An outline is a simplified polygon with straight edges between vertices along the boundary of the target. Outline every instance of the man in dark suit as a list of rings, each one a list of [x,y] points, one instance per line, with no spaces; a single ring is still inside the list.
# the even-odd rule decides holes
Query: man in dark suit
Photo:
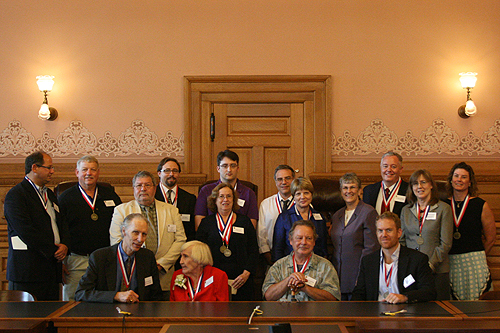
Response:
[[[87,271],[80,281],[79,285],[75,294],[75,300],[80,301],[111,303],[113,302],[134,303],[141,301],[153,301],[162,299],[162,294],[156,260],[153,252],[142,247],[148,233],[148,222],[139,212],[125,216],[122,226],[122,241],[115,245],[97,250],[91,254]]]
[[[45,185],[49,183],[54,172],[51,156],[41,151],[30,154],[25,160],[25,179],[8,192],[5,199],[4,211],[8,226],[9,246],[7,270],[7,278],[10,290],[21,290],[29,292],[40,301],[59,300],[59,285],[62,275],[62,268],[61,261],[66,257],[68,249],[68,233],[59,213],[56,196]]]
[[[382,181],[366,186],[363,190],[363,202],[367,203],[375,208],[378,214],[381,214],[386,211],[390,211],[400,216],[401,210],[408,202],[406,199],[406,192],[409,184],[401,179],[401,173],[403,169],[403,159],[401,155],[395,152],[389,151],[382,156],[380,167],[381,169]]]
[[[188,241],[195,240],[195,230],[194,213],[196,202],[196,196],[180,188],[177,184],[181,169],[179,162],[174,158],[166,157],[161,160],[157,168],[157,170],[160,181],[156,189],[155,198],[160,201],[167,202],[177,207],[181,216],[187,240]]]
[[[358,279],[352,295],[352,300],[383,301],[390,303],[409,303],[430,301],[435,299],[436,295],[433,275],[428,263],[428,256],[415,250],[400,245],[399,240],[402,234],[401,222],[398,216],[391,212],[385,212],[377,218],[376,224],[377,230],[377,237],[381,247],[380,251],[376,251],[362,258]]]

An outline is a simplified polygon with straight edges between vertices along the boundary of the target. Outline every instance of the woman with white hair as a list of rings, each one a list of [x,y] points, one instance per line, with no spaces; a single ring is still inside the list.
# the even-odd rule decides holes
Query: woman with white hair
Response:
[[[213,261],[210,249],[207,244],[199,241],[191,241],[184,244],[181,248],[181,257],[180,262],[182,269],[175,271],[171,283],[171,288],[170,301],[229,301],[228,278],[225,272],[217,268],[213,267]]]

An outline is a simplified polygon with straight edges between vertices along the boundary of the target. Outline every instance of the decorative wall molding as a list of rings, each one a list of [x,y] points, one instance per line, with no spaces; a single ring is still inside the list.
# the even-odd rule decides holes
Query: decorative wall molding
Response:
[[[332,156],[364,155],[375,154],[379,154],[392,150],[406,156],[431,155],[431,154],[456,156],[460,155],[465,156],[490,156],[500,153],[500,120],[496,120],[493,126],[479,136],[476,136],[472,130],[468,131],[466,135],[462,137],[455,131],[447,125],[443,119],[435,119],[430,126],[418,135],[414,135],[412,131],[408,129],[400,138],[379,119],[371,120],[371,124],[356,136],[352,135],[349,130],[344,131],[343,135],[337,137],[332,133]]]
[[[71,121],[68,127],[54,137],[48,132],[44,132],[41,137],[37,138],[24,127],[20,121],[14,119],[0,133],[0,157],[24,157],[37,150],[43,150],[55,157],[78,156],[89,154],[105,158],[129,156],[171,156],[184,157],[184,133],[179,137],[174,137],[171,131],[167,131],[164,137],[160,137],[148,128],[143,120],[134,120],[128,128],[115,137],[110,131],[106,131],[102,137],[98,137],[84,126],[80,120]],[[332,156],[355,156],[378,155],[389,150],[398,152],[405,156],[443,155],[448,156],[487,156],[500,155],[500,119],[495,120],[494,125],[478,136],[471,130],[461,137],[456,131],[449,127],[443,119],[435,119],[431,125],[419,134],[413,134],[412,130],[406,130],[402,136],[398,136],[395,132],[385,125],[381,119],[375,119],[362,131],[356,135],[347,130],[337,137],[332,132],[331,143],[331,150]]]
[[[134,120],[129,128],[122,132],[115,138],[110,131],[106,131],[102,137],[98,137],[86,128],[80,120],[71,121],[68,127],[54,138],[49,132],[44,132],[41,137],[37,138],[23,127],[21,121],[13,120],[0,134],[0,157],[25,156],[37,150],[43,150],[54,157],[75,156],[89,154],[102,157],[137,156],[183,156],[184,148],[184,133],[178,138],[173,136],[171,131],[167,131],[165,136],[161,138],[147,127],[143,120]]]

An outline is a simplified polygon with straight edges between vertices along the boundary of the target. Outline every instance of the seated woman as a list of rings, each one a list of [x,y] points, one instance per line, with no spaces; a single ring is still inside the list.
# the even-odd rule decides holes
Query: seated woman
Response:
[[[228,280],[227,274],[219,269],[212,266],[213,262],[212,256],[209,247],[205,243],[198,241],[191,241],[184,244],[181,248],[181,257],[180,262],[182,269],[175,271],[171,283],[171,288],[170,301],[229,301]]]

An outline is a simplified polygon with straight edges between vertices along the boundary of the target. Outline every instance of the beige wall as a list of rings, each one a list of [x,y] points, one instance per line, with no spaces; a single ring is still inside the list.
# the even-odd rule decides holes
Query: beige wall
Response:
[[[164,152],[183,158],[183,77],[187,75],[332,75],[332,154],[334,160],[376,159],[380,152],[390,148],[398,150],[411,159],[431,158],[499,159],[500,155],[500,102],[500,1],[496,0],[379,0],[231,0],[156,0],[52,1],[17,0],[0,2],[0,72],[2,78],[0,124],[0,163],[21,162],[29,151],[37,147],[51,150],[57,161],[74,161],[74,156],[89,152],[96,154],[102,161],[157,160]],[[49,104],[57,108],[61,116],[53,123],[37,120],[37,112],[43,97],[36,87],[35,76],[48,73],[56,77],[54,89],[49,96]],[[458,73],[464,71],[479,72],[477,85],[471,94],[478,107],[478,116],[465,120],[458,117],[457,108],[465,102],[466,92],[459,86]]]

